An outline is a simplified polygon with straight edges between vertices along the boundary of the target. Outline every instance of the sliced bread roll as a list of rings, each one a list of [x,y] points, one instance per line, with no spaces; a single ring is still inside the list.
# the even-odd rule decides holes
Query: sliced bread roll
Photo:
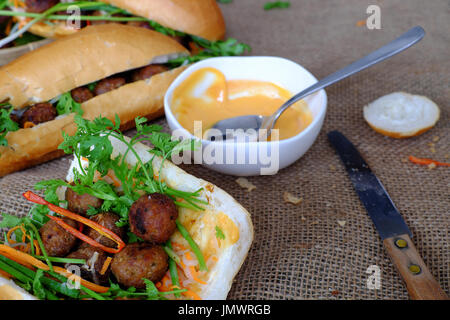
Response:
[[[381,97],[364,107],[364,117],[370,127],[381,134],[395,138],[406,138],[419,135],[425,132],[433,127],[439,119],[440,115],[440,108],[432,101],[424,96],[414,95],[402,92],[396,92]]]

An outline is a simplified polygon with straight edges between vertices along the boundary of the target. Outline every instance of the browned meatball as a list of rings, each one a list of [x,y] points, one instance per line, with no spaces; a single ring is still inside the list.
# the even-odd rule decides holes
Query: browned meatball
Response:
[[[150,65],[145,67],[144,67],[137,70],[133,72],[132,77],[132,81],[136,81],[148,79],[157,74],[164,72],[168,70],[168,68],[162,65]]]
[[[129,213],[129,220],[131,231],[139,237],[147,241],[154,243],[163,243],[167,241],[176,229],[176,225],[175,221],[178,217],[178,211],[172,199],[165,195],[157,193],[141,196],[137,201],[132,204]]]
[[[126,84],[126,82],[125,78],[121,77],[112,77],[101,80],[95,87],[94,92],[95,95],[100,95],[116,89]]]
[[[73,249],[77,242],[77,238],[65,230],[54,221],[52,219],[46,223],[40,228],[39,232],[48,255],[58,257],[63,257],[69,253]],[[63,221],[72,227],[77,228],[77,223],[72,220],[67,218],[63,218]]]
[[[50,121],[56,118],[57,114],[55,107],[50,103],[38,103],[28,108],[23,114],[20,120],[21,127],[24,127],[25,123],[30,122],[36,125],[40,123],[44,123],[45,122]]]
[[[65,194],[66,199],[68,202],[68,210],[75,213],[82,215],[86,215],[87,210],[92,206],[97,209],[101,207],[103,203],[103,200],[88,194],[84,194],[80,195],[68,187]]]
[[[78,264],[74,266],[80,266],[80,276],[84,279],[95,282],[97,284],[106,284],[108,281],[110,273],[110,268],[108,268],[104,274],[100,274],[103,266],[108,256],[105,252],[99,249],[93,247],[87,244],[83,243],[80,248],[73,252],[68,255],[67,258],[78,259],[85,259],[87,264],[83,265]],[[65,267],[68,268],[72,264],[66,264]]]
[[[116,226],[116,222],[118,222],[120,218],[116,214],[110,213],[103,213],[92,216],[90,219],[95,222],[110,230],[121,238],[123,238],[125,234],[124,228]],[[102,235],[90,227],[86,235],[95,240],[105,246],[110,247],[117,247],[116,243],[110,239]]]
[[[156,282],[160,280],[168,270],[168,257],[162,246],[153,245],[146,243],[135,243],[127,246],[120,252],[116,254],[111,264],[111,269],[118,282],[127,287],[145,288],[145,284],[143,278]]]
[[[27,12],[41,13],[49,9],[54,6],[60,2],[59,0],[27,0],[25,1],[26,7]]]
[[[74,89],[71,91],[71,95],[74,100],[78,103],[82,103],[91,99],[95,96],[94,95],[88,88],[84,87],[81,87]]]

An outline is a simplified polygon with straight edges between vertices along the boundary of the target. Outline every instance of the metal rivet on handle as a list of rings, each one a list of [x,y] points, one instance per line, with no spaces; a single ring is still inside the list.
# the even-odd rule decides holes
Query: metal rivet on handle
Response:
[[[397,238],[394,243],[395,243],[396,246],[401,249],[409,247],[408,246],[408,244],[406,240],[399,238]]]
[[[409,268],[410,272],[411,272],[416,275],[421,273],[421,267],[417,265],[413,264],[409,266]]]

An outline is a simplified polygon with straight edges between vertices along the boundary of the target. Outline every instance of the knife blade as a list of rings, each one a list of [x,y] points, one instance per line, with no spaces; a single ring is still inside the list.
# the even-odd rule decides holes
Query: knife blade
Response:
[[[369,214],[378,232],[383,240],[401,234],[407,234],[411,237],[413,237],[407,225],[392,201],[385,188],[379,180],[373,173],[358,151],[348,139],[339,132],[333,131],[328,134],[329,140],[337,151],[342,161],[359,197]]]
[[[445,293],[431,274],[417,251],[411,239],[412,235],[403,218],[391,199],[381,182],[372,171],[353,144],[339,131],[332,131],[328,133],[328,139],[339,155],[352,182],[355,190],[368,213],[383,241],[383,243],[406,284],[410,296],[414,299],[448,299]]]

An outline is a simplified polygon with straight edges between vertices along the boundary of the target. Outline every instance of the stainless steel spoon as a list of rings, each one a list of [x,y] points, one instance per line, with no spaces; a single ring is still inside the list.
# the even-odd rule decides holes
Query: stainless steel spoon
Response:
[[[301,99],[328,86],[395,55],[410,47],[419,41],[424,37],[425,33],[424,29],[420,26],[416,26],[388,44],[373,52],[361,59],[330,75],[304,90],[294,96],[284,103],[275,113],[270,116],[254,115],[240,116],[222,120],[213,125],[212,128],[220,131],[221,135],[220,139],[226,139],[227,135],[227,130],[233,130],[242,129],[244,130],[253,129],[260,132],[259,139],[266,140],[278,119],[286,109]],[[212,130],[209,139],[217,138],[216,130]]]

